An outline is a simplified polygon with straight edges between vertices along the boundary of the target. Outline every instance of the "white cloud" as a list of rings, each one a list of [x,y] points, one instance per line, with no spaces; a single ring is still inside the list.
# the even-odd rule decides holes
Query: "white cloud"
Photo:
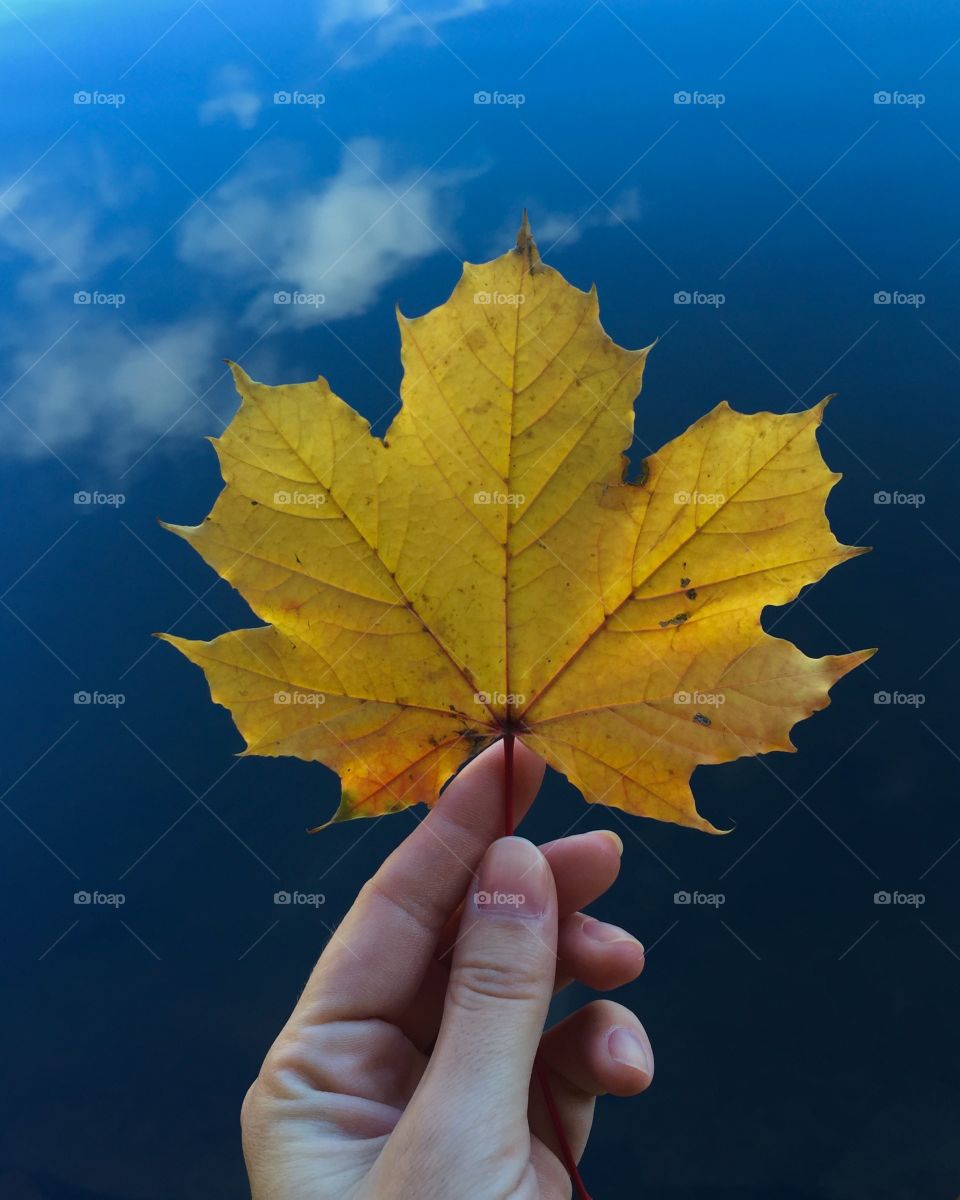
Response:
[[[592,201],[585,201],[582,213],[546,210],[533,206],[529,212],[533,233],[542,254],[548,254],[554,247],[565,248],[578,242],[589,229],[620,226],[639,219],[641,215],[639,192],[635,189],[628,189],[609,201],[591,206]],[[500,254],[513,235],[517,222],[513,221],[513,228],[505,223],[491,249],[492,255]]]
[[[36,171],[0,191],[0,265],[6,260],[13,312],[0,326],[5,392],[0,411],[0,454],[28,459],[48,455],[47,446],[68,463],[75,452],[93,450],[99,459],[116,465],[131,461],[187,411],[222,368],[222,354],[243,348],[225,344],[222,318],[206,317],[163,324],[136,316],[136,276],[124,281],[121,265],[134,260],[155,236],[129,220],[139,209],[144,187],[153,177],[149,169],[118,168],[95,140],[82,150],[68,149],[55,176]],[[216,429],[213,415],[199,404],[177,427],[181,432]],[[143,339],[144,345],[123,324],[124,320]],[[78,293],[91,302],[76,303]]]
[[[7,395],[0,413],[1,442],[6,455],[27,458],[43,457],[54,451],[70,466],[73,451],[94,452],[97,458],[116,468],[127,465],[175,424],[179,433],[218,430],[213,414],[196,400],[220,373],[224,334],[218,322],[213,318],[192,319],[166,326],[145,327],[134,335],[121,325],[117,313],[81,308],[78,313],[61,312],[31,327],[30,336],[6,348],[11,378],[23,377]]]
[[[397,0],[321,0],[319,10],[319,26],[323,41],[335,41],[340,37],[351,40],[338,64],[342,66],[356,65],[379,53],[384,53],[399,43],[416,40],[434,46],[442,39],[441,30],[454,22],[505,4],[505,0],[423,0],[408,5]]]
[[[108,265],[130,254],[136,243],[134,230],[115,226],[103,229],[103,209],[112,184],[105,171],[95,170],[92,181],[96,199],[66,193],[60,180],[33,177],[8,187],[0,204],[0,249],[23,265],[16,288],[21,299],[43,303],[59,290],[79,288]]]
[[[225,354],[236,358],[277,320],[293,326],[359,314],[375,303],[387,283],[449,241],[459,173],[423,172],[391,162],[377,141],[354,142],[335,174],[313,187],[298,183],[304,164],[274,145],[263,169],[248,166],[206,198],[220,219],[198,205],[171,234],[183,265],[166,271],[165,300],[177,297],[176,317],[154,317],[153,292],[142,292],[142,274],[122,275],[154,239],[157,230],[143,227],[143,185],[154,177],[114,169],[111,159],[87,145],[83,160],[64,159],[55,178],[38,171],[7,189],[0,210],[0,260],[14,308],[13,318],[0,323],[0,355],[9,391],[0,405],[0,455],[38,459],[52,451],[70,466],[93,459],[119,474],[157,441],[175,445],[178,438],[219,431],[215,414],[233,402],[230,382],[219,383],[199,405],[195,398],[217,381]],[[293,368],[276,362],[267,344],[256,351],[256,370],[281,377]],[[274,304],[274,293],[323,293],[323,305]],[[75,303],[75,292],[96,293],[101,302]],[[239,334],[237,314],[255,329]],[[119,301],[103,297],[127,292]]]
[[[216,216],[204,209],[195,210],[182,224],[177,248],[183,261],[203,272],[215,272],[251,295],[244,318],[253,325],[278,318],[300,325],[361,314],[376,301],[385,284],[416,262],[441,250],[450,236],[451,190],[458,177],[438,171],[419,178],[420,172],[393,169],[380,144],[370,139],[352,142],[336,175],[315,188],[293,188],[288,172],[280,167],[239,173],[207,199]],[[276,293],[289,293],[294,302],[278,305],[273,301]],[[296,296],[324,297],[311,303],[296,302]]]
[[[261,97],[251,86],[251,73],[235,65],[226,65],[219,70],[214,77],[211,94],[199,107],[198,114],[201,124],[209,124],[224,120],[234,120],[241,129],[251,129],[256,125],[263,102]]]

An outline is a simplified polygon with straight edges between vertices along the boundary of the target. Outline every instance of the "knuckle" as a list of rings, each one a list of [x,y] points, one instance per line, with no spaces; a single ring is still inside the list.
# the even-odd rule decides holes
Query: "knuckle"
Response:
[[[632,1024],[635,1019],[634,1014],[622,1005],[618,1003],[605,998],[600,998],[588,1002],[580,1011],[586,1029],[599,1031],[617,1024]]]
[[[323,1060],[309,1039],[295,1037],[278,1041],[270,1050],[264,1062],[258,1082],[261,1090],[275,1098],[290,1099],[306,1090],[321,1090],[325,1081]]]
[[[501,1000],[510,1002],[529,1003],[540,1000],[544,987],[538,974],[521,963],[474,958],[459,961],[451,974],[448,986],[448,1000],[459,1007],[467,1009],[475,1008],[490,1000]]]
[[[240,1116],[241,1128],[245,1131],[253,1124],[255,1117],[255,1112],[258,1098],[257,1085],[257,1081],[254,1081],[248,1088],[245,1094],[241,1105]]]
[[[244,1154],[248,1160],[257,1153],[262,1144],[264,1124],[262,1105],[262,1095],[259,1085],[259,1080],[255,1080],[248,1088],[241,1105],[240,1118],[241,1141]]]

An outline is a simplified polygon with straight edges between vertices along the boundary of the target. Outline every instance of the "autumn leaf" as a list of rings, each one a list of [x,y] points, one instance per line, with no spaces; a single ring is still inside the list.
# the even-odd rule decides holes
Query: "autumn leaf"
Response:
[[[764,605],[783,605],[836,564],[861,552],[836,541],[824,514],[825,499],[839,475],[828,471],[815,441],[825,402],[801,413],[740,415],[723,403],[647,460],[641,482],[627,483],[623,451],[633,440],[634,406],[649,349],[621,349],[601,329],[595,288],[583,293],[541,262],[525,219],[515,249],[485,265],[467,264],[450,300],[417,320],[398,316],[402,342],[402,407],[382,440],[371,435],[369,423],[332,392],[325,379],[270,388],[232,367],[243,404],[216,445],[226,486],[206,520],[196,527],[171,526],[240,592],[265,625],[202,641],[164,636],[205,671],[213,699],[229,709],[251,755],[292,755],[324,763],[342,776],[342,798],[334,820],[392,812],[421,801],[430,804],[463,761],[505,733],[513,733],[579,788],[588,801],[711,831],[696,809],[689,783],[695,766],[792,748],[790,727],[828,703],[828,689],[872,650],[813,659],[760,626]]]

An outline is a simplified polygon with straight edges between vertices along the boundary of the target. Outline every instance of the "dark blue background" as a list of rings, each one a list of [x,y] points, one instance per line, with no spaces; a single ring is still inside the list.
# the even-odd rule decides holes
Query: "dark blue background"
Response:
[[[526,204],[546,258],[580,287],[597,281],[606,329],[628,347],[659,339],[638,406],[638,453],[658,447],[723,398],[742,410],[784,410],[838,391],[820,440],[829,464],[846,474],[828,504],[840,540],[876,547],[765,621],[813,655],[876,645],[882,653],[836,688],[832,706],[796,730],[798,752],[696,772],[701,811],[736,832],[720,839],[590,808],[553,776],[523,831],[539,839],[607,824],[626,840],[624,876],[596,911],[634,930],[648,946],[648,969],[620,998],[638,1009],[658,1052],[657,1084],[637,1101],[604,1101],[583,1169],[595,1196],[945,1198],[960,1191],[957,866],[957,513],[960,229],[959,13],[955,3],[662,2],[449,4],[273,5],[216,0],[131,6],[13,1],[0,7],[2,466],[5,665],[2,828],[5,1032],[0,1194],[13,1196],[232,1197],[244,1191],[237,1125],[240,1099],[322,945],[363,881],[412,825],[409,815],[302,834],[334,809],[338,783],[325,769],[295,761],[235,760],[241,740],[195,670],[148,636],[159,629],[203,638],[250,622],[243,602],[155,520],[199,521],[220,487],[208,444],[236,403],[219,359],[227,354],[270,383],[323,374],[382,429],[400,381],[394,304],[415,315],[446,297],[464,259],[482,260],[506,248]],[[313,323],[271,301],[278,288],[311,290],[313,266],[349,249],[370,223],[354,201],[387,206],[443,155],[412,193],[423,223],[398,204],[382,219],[359,277],[334,266]],[[274,906],[279,888],[326,893],[320,913]],[[719,911],[675,905],[678,890],[723,893]],[[120,910],[74,905],[82,889],[125,894]],[[274,105],[280,89],[325,93],[322,108]],[[73,304],[78,289],[125,294],[123,308]],[[76,90],[125,94],[123,107],[74,104]],[[124,494],[123,507],[74,504],[80,489]],[[522,92],[523,106],[475,105],[475,91]],[[122,708],[74,704],[81,690],[124,694]],[[874,904],[879,890],[923,894],[922,907]],[[314,220],[337,251],[312,258],[305,231]],[[722,307],[674,303],[682,290],[724,294]],[[723,106],[674,103],[675,92],[723,93]],[[876,91],[922,94],[923,104],[875,104]],[[923,295],[922,305],[874,303],[879,291]],[[923,504],[875,504],[875,493],[923,494]],[[923,705],[874,703],[876,692],[922,695]],[[328,197],[313,218],[291,198]],[[205,103],[234,93],[220,117]]]

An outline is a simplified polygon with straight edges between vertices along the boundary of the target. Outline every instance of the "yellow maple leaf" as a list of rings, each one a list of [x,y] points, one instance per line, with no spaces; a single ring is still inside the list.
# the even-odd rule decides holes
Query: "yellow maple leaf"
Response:
[[[763,606],[786,603],[837,563],[861,552],[836,541],[825,518],[824,500],[839,476],[826,468],[815,439],[824,404],[788,415],[735,413],[724,402],[647,461],[641,483],[626,483],[623,450],[632,441],[635,401],[649,349],[625,351],[603,333],[595,289],[583,293],[541,262],[525,219],[515,249],[487,264],[467,264],[450,300],[417,320],[398,316],[402,338],[402,407],[383,440],[371,436],[369,423],[332,392],[326,380],[274,387],[254,382],[233,365],[242,407],[216,444],[226,486],[206,520],[196,527],[167,526],[185,538],[267,624],[201,642],[163,635],[205,671],[213,699],[229,709],[252,754],[319,760],[342,776],[342,798],[334,820],[392,812],[421,801],[431,804],[462,761],[505,733],[514,733],[592,801],[713,832],[696,810],[689,783],[694,767],[792,747],[792,724],[828,704],[828,688],[873,651],[813,659],[761,629]]]

